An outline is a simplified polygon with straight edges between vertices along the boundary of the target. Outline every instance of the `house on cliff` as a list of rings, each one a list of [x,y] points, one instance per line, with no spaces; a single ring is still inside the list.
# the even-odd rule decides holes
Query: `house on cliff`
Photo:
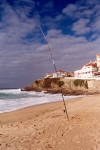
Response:
[[[58,72],[51,74],[53,73],[48,72],[46,73],[45,78],[49,78],[47,77],[51,78],[62,77],[66,76],[66,71],[60,70],[56,71]]]
[[[94,62],[86,63],[88,64],[84,65],[81,69],[74,71],[75,78],[85,79],[92,78],[96,79],[100,79],[100,54],[97,54],[96,57],[96,61]]]
[[[74,77],[74,72],[68,72],[61,70],[57,70],[57,72],[52,74],[53,73],[48,72],[46,73],[45,78],[50,78],[63,77]]]
[[[60,70],[59,70],[55,73],[53,73],[53,77],[55,78],[56,77],[64,77],[66,75],[66,71]]]
[[[95,72],[99,71],[98,70],[97,67],[97,63],[95,62],[91,62],[87,64],[82,67],[81,69],[74,71],[75,77],[76,78],[83,78],[81,79],[89,78],[93,78],[95,76]]]
[[[45,78],[47,78],[52,77],[52,73],[48,72],[47,71]]]

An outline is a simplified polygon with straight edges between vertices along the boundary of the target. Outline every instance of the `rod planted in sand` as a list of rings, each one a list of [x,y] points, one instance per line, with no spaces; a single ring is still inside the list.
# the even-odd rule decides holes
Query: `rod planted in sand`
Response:
[[[40,29],[43,35],[45,41],[48,47],[49,52],[52,60],[55,71],[57,74],[57,70],[56,67],[52,53],[49,45],[46,37],[44,33],[43,32],[42,28],[39,26]],[[62,89],[61,87],[61,92],[62,96],[65,109],[64,111],[66,114],[66,116],[69,122],[69,120],[68,114],[67,110],[64,98],[62,90]],[[57,76],[58,78],[58,75]]]

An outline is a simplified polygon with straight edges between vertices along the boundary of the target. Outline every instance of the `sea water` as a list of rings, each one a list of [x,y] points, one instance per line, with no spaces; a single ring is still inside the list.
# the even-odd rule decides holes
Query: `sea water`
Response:
[[[16,110],[30,106],[46,103],[49,103],[58,101],[62,101],[62,97],[61,94],[46,94],[43,92],[32,92],[34,91],[30,92],[22,91],[19,89],[1,89],[0,92],[0,113],[8,112]],[[65,101],[66,100],[73,99],[77,97],[80,97],[78,96],[64,96]]]

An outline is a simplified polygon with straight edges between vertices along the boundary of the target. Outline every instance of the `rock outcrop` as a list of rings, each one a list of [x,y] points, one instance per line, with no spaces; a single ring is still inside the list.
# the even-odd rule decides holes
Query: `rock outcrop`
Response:
[[[100,81],[98,80],[86,80],[76,79],[72,78],[74,79],[64,78],[44,78],[46,79],[37,80],[31,85],[27,87],[21,89],[21,91],[34,91],[38,92],[45,91],[45,93],[50,93],[54,94],[59,93],[63,93],[63,95],[77,95],[92,94],[96,94],[100,93]]]
[[[42,90],[38,88],[34,87],[24,87],[26,88],[21,88],[21,91],[31,91],[42,92]]]

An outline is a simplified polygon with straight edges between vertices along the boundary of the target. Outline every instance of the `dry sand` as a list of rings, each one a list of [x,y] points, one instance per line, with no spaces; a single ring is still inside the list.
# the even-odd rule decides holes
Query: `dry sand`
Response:
[[[79,98],[75,100],[66,101],[66,105],[68,110],[69,120],[70,121],[68,121],[65,113],[63,112],[64,108],[63,103],[61,102],[54,103],[41,105],[27,108],[13,112],[8,113],[0,114],[0,150],[51,150],[49,149],[56,150],[100,150],[100,95],[96,95],[92,96],[87,96],[83,98]]]

